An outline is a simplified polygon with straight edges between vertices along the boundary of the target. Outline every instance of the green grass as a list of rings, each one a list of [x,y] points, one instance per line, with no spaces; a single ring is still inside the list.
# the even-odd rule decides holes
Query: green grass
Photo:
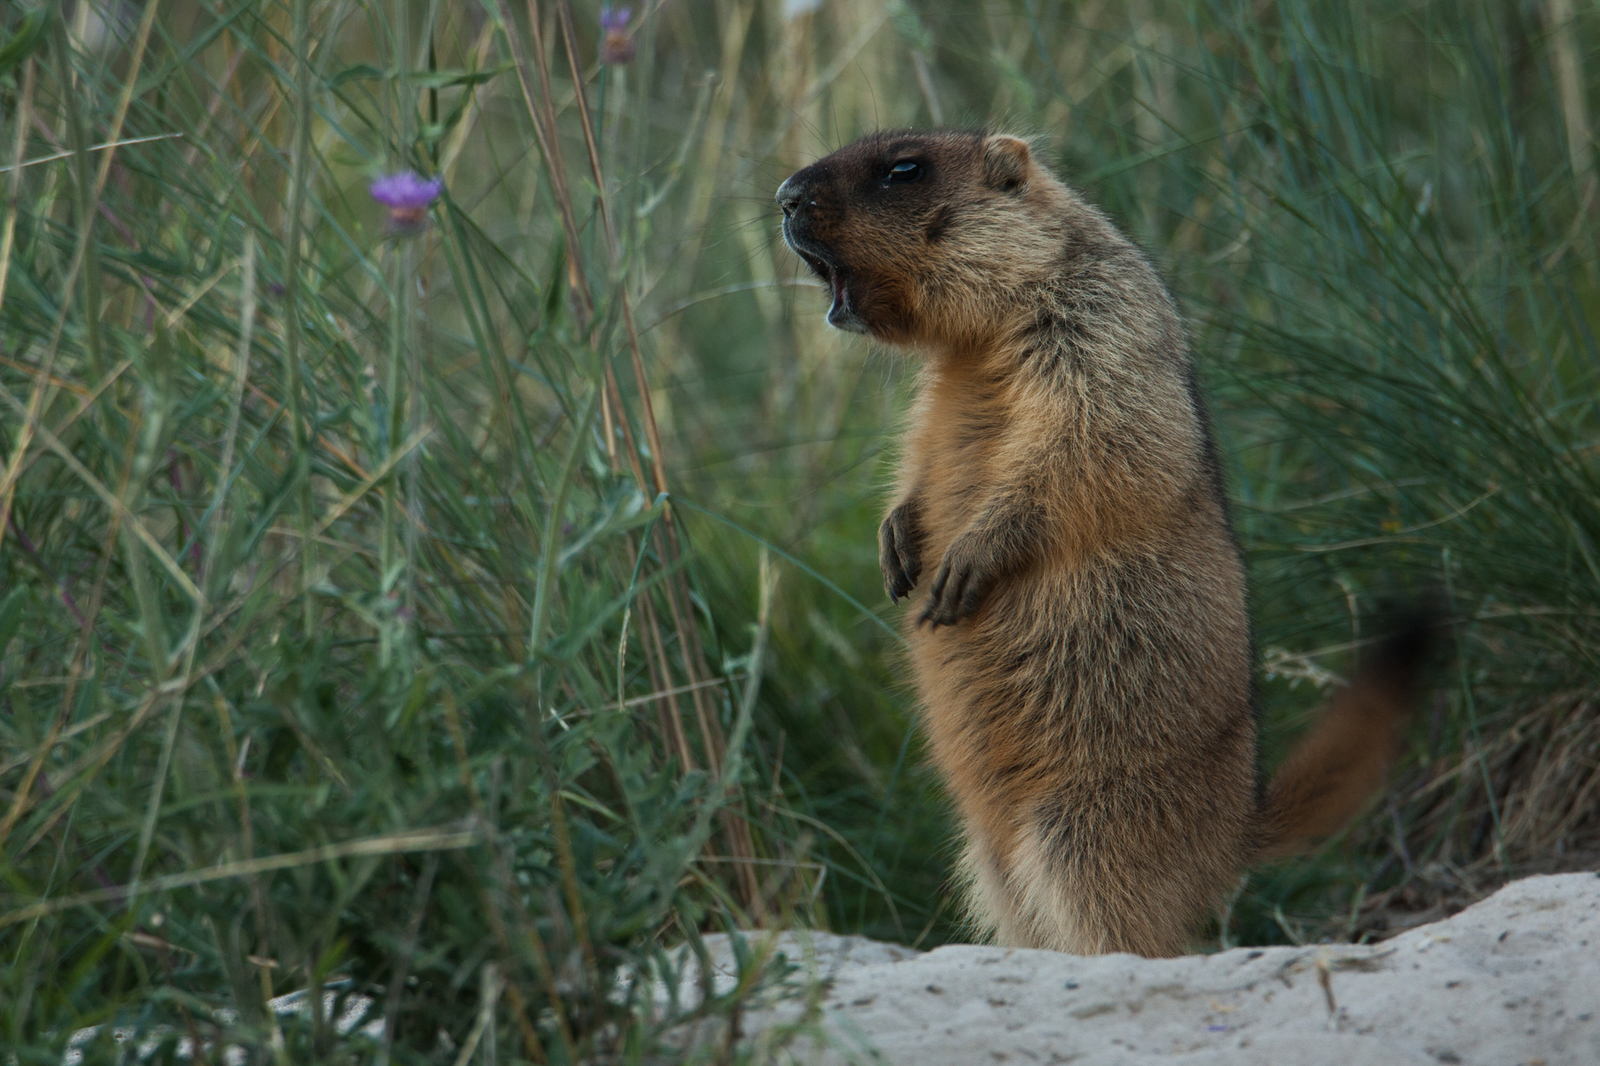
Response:
[[[539,4],[538,52],[525,4],[171,0],[0,13],[0,1046],[19,1063],[54,1063],[72,1030],[102,1023],[238,1043],[260,1061],[457,1062],[470,1041],[480,1061],[664,1061],[661,1033],[683,1020],[616,976],[664,965],[663,947],[730,924],[793,922],[929,945],[959,935],[948,887],[952,827],[937,783],[922,763],[874,545],[909,369],[822,324],[823,303],[777,240],[771,192],[791,169],[877,125],[988,123],[1039,135],[1040,152],[1153,251],[1189,314],[1253,576],[1267,760],[1278,757],[1393,602],[1443,588],[1457,626],[1406,766],[1370,817],[1316,856],[1253,874],[1212,945],[1364,933],[1363,899],[1472,892],[1511,872],[1593,862],[1600,836],[1600,510],[1591,71],[1600,23],[1552,5],[1451,2],[832,4],[787,21],[777,0],[636,5],[637,60],[596,68],[597,9],[572,10],[573,77],[560,5]],[[398,1022],[382,1046],[314,1019],[274,1028],[265,999],[335,981]],[[421,233],[391,234],[366,184],[404,167],[446,181]],[[725,1016],[737,994],[696,1010]],[[107,1034],[86,1055],[116,1058]]]

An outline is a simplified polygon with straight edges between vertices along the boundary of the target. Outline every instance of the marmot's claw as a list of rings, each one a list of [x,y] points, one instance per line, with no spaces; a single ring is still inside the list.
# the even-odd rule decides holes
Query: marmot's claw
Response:
[[[918,536],[908,506],[903,504],[892,510],[880,527],[880,566],[891,601],[896,603],[914,588],[921,569],[917,545]]]
[[[992,581],[989,569],[979,562],[979,555],[974,550],[969,536],[956,541],[950,546],[930,587],[926,606],[917,624],[931,623],[935,629],[942,625],[954,625],[976,614],[987,597]]]

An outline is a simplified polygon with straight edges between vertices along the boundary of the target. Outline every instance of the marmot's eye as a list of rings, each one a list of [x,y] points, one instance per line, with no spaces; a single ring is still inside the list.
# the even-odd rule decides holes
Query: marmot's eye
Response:
[[[919,180],[922,175],[922,166],[914,160],[901,160],[894,163],[889,169],[885,179],[890,182],[910,182]]]

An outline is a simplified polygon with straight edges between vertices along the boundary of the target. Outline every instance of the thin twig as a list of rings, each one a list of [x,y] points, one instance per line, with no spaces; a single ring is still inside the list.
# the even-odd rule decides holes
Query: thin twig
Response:
[[[474,824],[463,828],[435,828],[408,831],[326,845],[300,851],[223,864],[150,879],[142,884],[145,892],[166,892],[221,880],[235,879],[280,870],[314,865],[340,859],[469,848],[485,842],[482,833]],[[114,887],[35,903],[0,916],[0,928],[20,922],[69,910],[121,899],[128,893],[126,888]]]

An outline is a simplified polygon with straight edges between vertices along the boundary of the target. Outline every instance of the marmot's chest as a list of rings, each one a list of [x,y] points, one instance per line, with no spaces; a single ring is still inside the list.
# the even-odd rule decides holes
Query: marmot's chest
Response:
[[[930,558],[937,559],[949,542],[982,513],[998,481],[996,466],[1008,429],[1015,424],[1014,414],[1000,388],[975,386],[971,381],[947,378],[931,382],[918,404],[908,436],[907,462],[921,497],[923,523],[929,539]]]

